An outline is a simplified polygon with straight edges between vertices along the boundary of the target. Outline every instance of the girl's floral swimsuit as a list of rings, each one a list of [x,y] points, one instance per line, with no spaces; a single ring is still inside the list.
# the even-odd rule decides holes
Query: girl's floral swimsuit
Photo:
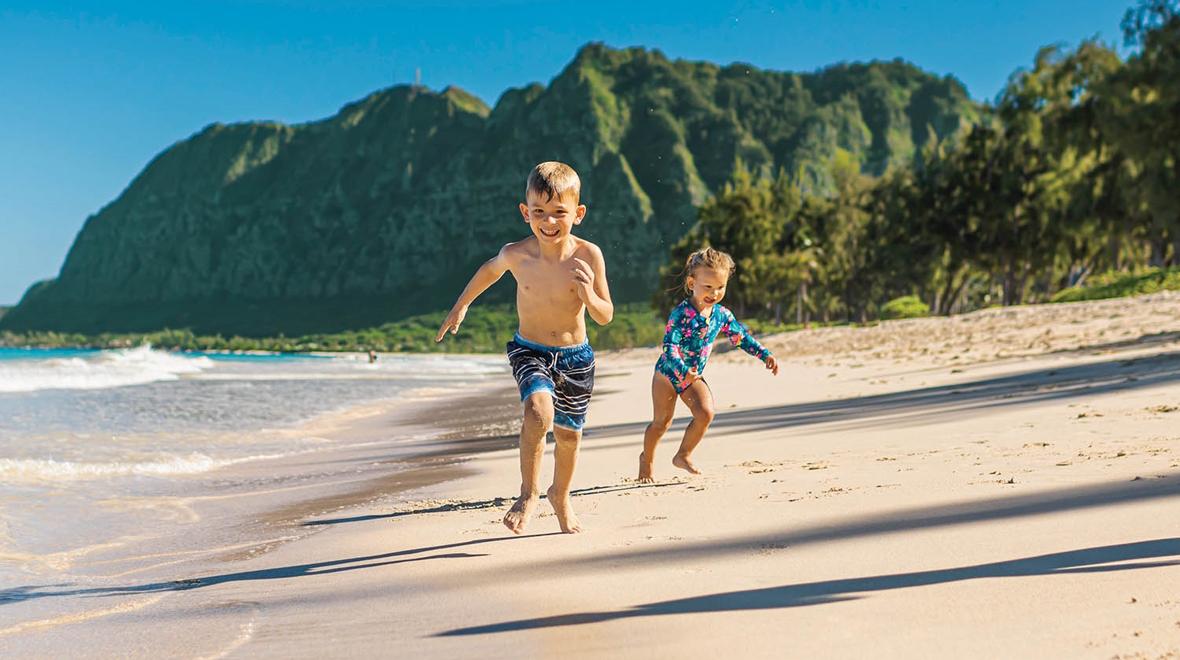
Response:
[[[706,363],[718,334],[724,333],[734,345],[762,361],[771,355],[770,351],[761,345],[727,308],[716,304],[708,318],[701,315],[693,306],[687,298],[671,312],[666,328],[666,333],[663,342],[663,353],[654,368],[669,379],[678,394],[684,392],[683,380],[694,366],[698,373],[703,373]]]

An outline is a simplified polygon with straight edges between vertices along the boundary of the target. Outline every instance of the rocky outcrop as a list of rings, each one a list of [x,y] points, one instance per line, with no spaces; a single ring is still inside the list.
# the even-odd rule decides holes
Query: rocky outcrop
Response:
[[[548,85],[508,90],[492,109],[463,90],[399,86],[374,93],[325,120],[292,126],[266,122],[210,126],[159,154],[116,200],[86,220],[57,279],[36,284],[0,323],[0,328],[96,332],[188,327],[196,331],[255,335],[333,330],[370,325],[448,306],[472,270],[502,244],[525,234],[516,208],[530,166],[553,158],[571,163],[584,177],[583,200],[591,209],[578,233],[603,246],[617,299],[647,299],[658,284],[656,274],[669,246],[695,223],[695,207],[730,177],[738,160],[757,171],[787,170],[815,191],[828,188],[827,163],[839,151],[849,152],[872,175],[908,160],[930,135],[947,136],[980,113],[957,80],[935,77],[900,61],[837,65],[814,73],[798,74],[669,59],[653,49],[616,50],[592,43]],[[512,284],[503,283],[491,294],[507,300]]]

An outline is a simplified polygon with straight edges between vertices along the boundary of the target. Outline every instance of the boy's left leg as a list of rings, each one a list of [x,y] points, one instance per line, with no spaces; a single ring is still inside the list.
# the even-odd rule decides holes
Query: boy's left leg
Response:
[[[564,351],[554,363],[555,377],[553,433],[556,445],[554,453],[555,459],[554,480],[546,495],[557,516],[562,531],[566,533],[580,533],[581,528],[570,504],[570,487],[577,460],[578,449],[594,384],[595,362],[593,351],[587,343],[580,347]]]
[[[581,526],[573,511],[570,501],[570,491],[573,473],[576,465],[581,432],[555,425],[553,431],[556,446],[554,451],[555,461],[554,478],[552,486],[547,490],[547,498],[553,508],[562,531],[566,533],[576,533],[581,531]]]
[[[691,454],[699,444],[712,421],[715,415],[713,396],[707,384],[702,380],[698,380],[681,394],[681,398],[692,412],[693,418],[686,429],[679,449],[672,461],[673,465],[694,474],[700,474],[700,470],[695,467],[690,459]]]

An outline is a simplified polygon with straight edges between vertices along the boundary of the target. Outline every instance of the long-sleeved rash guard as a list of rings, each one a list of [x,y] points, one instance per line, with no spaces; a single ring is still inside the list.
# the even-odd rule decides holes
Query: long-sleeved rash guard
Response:
[[[694,366],[699,374],[703,372],[714,342],[719,334],[725,334],[732,344],[764,362],[772,353],[759,343],[745,326],[736,320],[731,311],[720,305],[715,305],[708,318],[701,315],[687,298],[673,310],[669,318],[663,343],[663,352],[656,365],[656,370],[668,378],[678,393],[684,391],[684,379]]]

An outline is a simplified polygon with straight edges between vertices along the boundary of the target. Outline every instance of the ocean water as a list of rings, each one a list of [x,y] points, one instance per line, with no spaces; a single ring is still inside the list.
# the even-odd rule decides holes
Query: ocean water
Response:
[[[36,571],[51,558],[66,557],[177,522],[177,509],[158,504],[202,496],[235,486],[220,477],[226,468],[277,460],[334,449],[340,440],[319,436],[313,423],[365,403],[411,401],[423,393],[468,388],[508,373],[500,356],[383,356],[375,365],[358,356],[232,355],[171,352],[143,347],[123,350],[50,350],[0,349],[0,579],[20,571]]]

